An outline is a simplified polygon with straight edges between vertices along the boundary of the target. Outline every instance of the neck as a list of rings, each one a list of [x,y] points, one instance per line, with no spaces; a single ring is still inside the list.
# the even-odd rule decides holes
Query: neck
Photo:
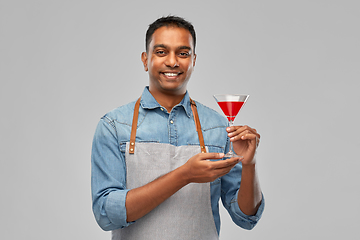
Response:
[[[172,108],[181,102],[184,97],[186,93],[186,91],[182,93],[164,93],[157,91],[152,90],[154,89],[149,88],[149,90],[152,95],[160,105],[167,109],[168,112],[171,112]]]

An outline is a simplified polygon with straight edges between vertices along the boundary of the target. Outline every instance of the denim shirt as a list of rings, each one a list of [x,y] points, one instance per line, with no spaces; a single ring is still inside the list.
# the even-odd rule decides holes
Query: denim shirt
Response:
[[[91,161],[92,165],[91,175],[93,210],[97,222],[103,230],[112,230],[126,227],[134,222],[127,222],[127,218],[125,205],[126,195],[129,190],[126,186],[126,175],[125,154],[126,142],[129,142],[135,101],[111,111],[102,117],[96,129],[93,141]],[[146,87],[143,92],[140,105],[136,138],[136,142],[152,142],[172,144],[176,146],[187,145],[200,145],[195,125],[188,92],[179,104],[172,109],[170,113],[157,102]],[[236,224],[245,229],[252,229],[261,217],[264,207],[264,197],[257,213],[253,216],[244,215],[237,204],[237,196],[240,185],[242,165],[238,163],[229,173],[211,183],[211,205],[217,232],[220,231],[219,201],[221,197],[223,204]],[[205,144],[209,151],[225,153],[228,149],[229,145],[226,129],[228,125],[227,119],[215,111],[201,104],[196,102]]]

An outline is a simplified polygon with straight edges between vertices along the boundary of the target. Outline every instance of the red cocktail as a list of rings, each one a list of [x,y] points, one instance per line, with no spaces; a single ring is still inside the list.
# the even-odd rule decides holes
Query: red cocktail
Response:
[[[237,95],[227,94],[219,95],[221,94],[217,95],[214,95],[214,97],[223,112],[227,118],[229,122],[229,125],[232,126],[235,118],[240,110],[248,99],[249,95]],[[224,156],[227,157],[241,157],[237,155],[232,151],[232,144],[230,141],[230,145],[229,152]]]
[[[218,102],[218,104],[222,110],[224,114],[225,114],[229,121],[234,121],[234,120],[244,103],[245,102],[227,101],[220,101],[222,102]]]

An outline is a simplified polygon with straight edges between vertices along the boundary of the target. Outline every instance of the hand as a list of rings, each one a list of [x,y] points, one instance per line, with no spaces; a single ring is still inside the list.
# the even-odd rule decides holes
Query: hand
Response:
[[[233,143],[233,147],[236,154],[245,158],[242,160],[242,164],[245,165],[255,164],[255,160],[254,156],[255,156],[256,149],[260,141],[260,136],[255,129],[245,125],[246,126],[235,126],[229,127],[226,129],[231,142]]]
[[[237,158],[232,158],[219,161],[208,161],[211,159],[220,159],[224,157],[224,153],[200,153],[190,158],[182,167],[184,168],[184,172],[186,175],[188,183],[193,182],[200,183],[211,182],[224,175],[228,173],[236,164],[243,159]]]

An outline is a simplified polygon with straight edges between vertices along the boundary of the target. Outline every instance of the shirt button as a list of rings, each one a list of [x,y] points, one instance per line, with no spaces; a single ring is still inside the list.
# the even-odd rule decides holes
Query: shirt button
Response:
[[[170,123],[173,124],[173,120],[170,120]]]

